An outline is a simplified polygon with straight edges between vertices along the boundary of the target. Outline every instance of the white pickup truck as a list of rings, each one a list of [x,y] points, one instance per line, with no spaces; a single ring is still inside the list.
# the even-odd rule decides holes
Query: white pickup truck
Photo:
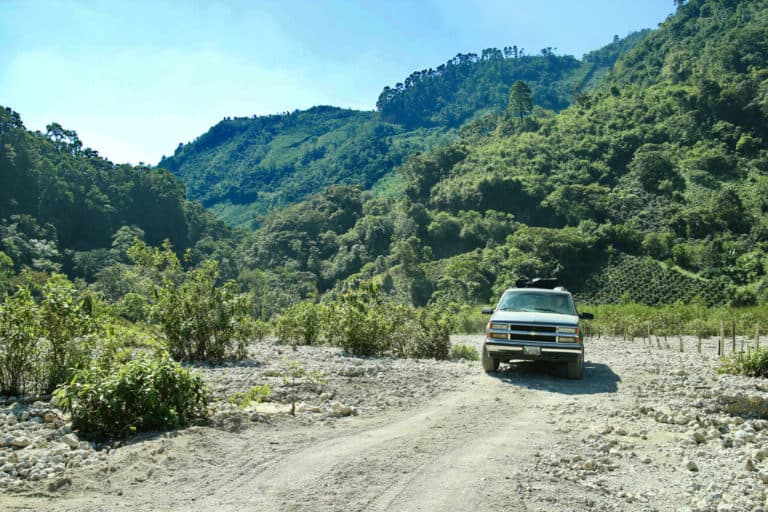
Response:
[[[515,360],[540,360],[566,363],[568,378],[579,379],[583,378],[584,362],[583,335],[579,319],[592,319],[593,315],[589,313],[578,313],[571,294],[563,288],[558,286],[555,279],[524,279],[517,282],[516,287],[506,290],[502,295],[495,309],[483,307],[483,313],[492,315],[486,329],[486,337],[482,350],[482,364],[486,372],[497,372],[500,363]]]

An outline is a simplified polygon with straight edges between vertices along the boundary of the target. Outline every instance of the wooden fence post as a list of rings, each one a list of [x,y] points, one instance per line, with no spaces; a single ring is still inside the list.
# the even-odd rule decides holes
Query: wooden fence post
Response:
[[[720,338],[718,344],[718,355],[722,357],[724,354],[723,355],[724,347],[724,332],[725,334],[724,322],[725,321],[721,320],[720,325]]]
[[[702,338],[701,334],[698,334],[697,351],[700,355],[701,354],[702,344]]]
[[[679,351],[684,354],[684,343],[682,331],[682,326],[680,325],[678,329],[679,333]]]
[[[759,350],[759,343],[760,345],[759,338],[760,333],[759,330],[759,322],[756,323],[755,334],[755,349],[756,351]]]
[[[736,349],[736,321],[732,319],[732,353],[735,353]]]

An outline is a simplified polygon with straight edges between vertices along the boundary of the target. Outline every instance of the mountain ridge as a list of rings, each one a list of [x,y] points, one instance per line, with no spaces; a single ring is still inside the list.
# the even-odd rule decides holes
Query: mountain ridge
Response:
[[[500,50],[486,49],[481,56],[460,54],[439,67],[446,72],[417,72],[395,86],[393,95],[386,100],[388,87],[380,94],[377,112],[322,106],[280,115],[226,118],[189,144],[179,146],[172,156],[162,159],[158,166],[169,169],[186,184],[189,198],[199,200],[230,224],[255,227],[270,208],[291,204],[331,185],[352,184],[368,189],[394,171],[409,155],[428,150],[450,141],[461,124],[484,113],[505,111],[511,84],[518,79],[529,79],[536,105],[561,109],[569,104],[574,91],[584,89],[596,73],[605,73],[616,58],[646,36],[648,32],[638,32],[587,55],[580,61],[570,56],[557,56],[548,48],[539,56],[525,56],[505,57]],[[403,119],[402,110],[413,111],[420,108],[418,118]]]

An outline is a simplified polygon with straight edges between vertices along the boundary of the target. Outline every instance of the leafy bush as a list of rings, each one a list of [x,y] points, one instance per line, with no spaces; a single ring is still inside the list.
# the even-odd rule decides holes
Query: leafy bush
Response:
[[[484,333],[485,327],[489,320],[489,316],[481,313],[481,306],[466,305],[459,307],[454,316],[456,322],[455,333],[460,334],[479,334]]]
[[[83,296],[64,275],[54,274],[45,281],[40,292],[39,303],[35,301],[27,274],[21,274],[22,283],[14,294],[6,297],[0,307],[0,393],[15,394],[27,392],[49,392],[68,379],[72,371],[87,364],[93,354],[97,336],[102,331],[102,321],[92,312],[95,306],[93,297]]]
[[[768,349],[763,348],[744,354],[736,354],[730,357],[723,358],[722,363],[722,367],[718,370],[720,373],[737,374],[753,377],[768,377]]]
[[[443,306],[432,304],[417,312],[416,317],[420,329],[418,335],[414,340],[410,353],[411,357],[422,358],[447,359],[449,355],[450,345],[449,337],[455,325],[455,321],[451,312],[446,312]]]
[[[450,359],[458,359],[470,361],[476,361],[480,358],[478,352],[476,348],[465,344],[457,344],[452,346],[449,355]]]
[[[21,287],[14,295],[7,297],[0,307],[0,394],[17,395],[25,391],[35,391],[40,389],[42,381],[42,370],[40,358],[41,351],[39,338],[41,327],[41,321],[39,311],[28,287]]]
[[[143,296],[133,292],[129,292],[124,295],[119,302],[115,303],[115,309],[117,314],[126,319],[133,322],[144,321],[149,317],[149,305],[147,299]]]
[[[326,335],[330,342],[355,355],[383,355],[392,353],[401,357],[429,358],[444,359],[448,357],[450,346],[449,336],[455,325],[452,311],[444,305],[431,305],[419,310],[408,305],[396,303],[392,298],[382,291],[380,286],[371,282],[363,282],[355,289],[344,292],[334,301],[330,302],[328,330]]]
[[[77,371],[69,383],[56,392],[65,410],[71,412],[73,424],[83,435],[97,439],[121,438],[136,432],[172,429],[187,424],[192,418],[205,417],[210,394],[200,377],[183,368],[166,355],[152,356],[145,354],[125,363],[110,367],[94,366]]]
[[[248,303],[246,297],[238,293],[238,285],[233,281],[218,284],[219,277],[218,262],[207,259],[197,268],[182,273],[179,261],[167,242],[160,248],[150,248],[138,240],[131,250],[131,256],[139,264],[162,273],[162,282],[156,289],[157,302],[152,306],[152,317],[159,322],[167,339],[171,355],[178,360],[193,360],[217,362],[229,356],[245,358],[245,345],[256,326],[248,315]]]
[[[45,390],[50,391],[67,380],[71,371],[88,363],[95,342],[94,338],[99,329],[99,320],[91,314],[94,306],[92,297],[81,297],[74,285],[64,275],[54,274],[48,279],[43,288],[39,307],[41,319],[41,334],[47,341],[44,357],[47,385]]]
[[[280,315],[275,323],[275,334],[279,339],[292,345],[313,345],[318,343],[322,330],[323,324],[326,320],[327,310],[324,305],[311,302],[300,302],[289,307]]]
[[[378,285],[368,282],[360,284],[358,289],[347,291],[340,295],[337,301],[331,303],[331,314],[332,320],[329,325],[328,337],[332,343],[355,355],[382,355],[388,353],[392,347],[391,340],[391,334],[396,326],[387,321],[385,296]]]

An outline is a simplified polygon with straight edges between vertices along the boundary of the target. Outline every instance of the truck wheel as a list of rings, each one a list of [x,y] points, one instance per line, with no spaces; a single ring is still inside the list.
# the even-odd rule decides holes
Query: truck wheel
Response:
[[[567,373],[569,379],[580,380],[583,378],[584,362],[584,357],[581,353],[576,360],[572,362],[567,362]]]
[[[482,364],[483,368],[486,373],[497,372],[500,362],[499,360],[491,357],[488,352],[487,348],[485,344],[483,344],[482,353]]]

